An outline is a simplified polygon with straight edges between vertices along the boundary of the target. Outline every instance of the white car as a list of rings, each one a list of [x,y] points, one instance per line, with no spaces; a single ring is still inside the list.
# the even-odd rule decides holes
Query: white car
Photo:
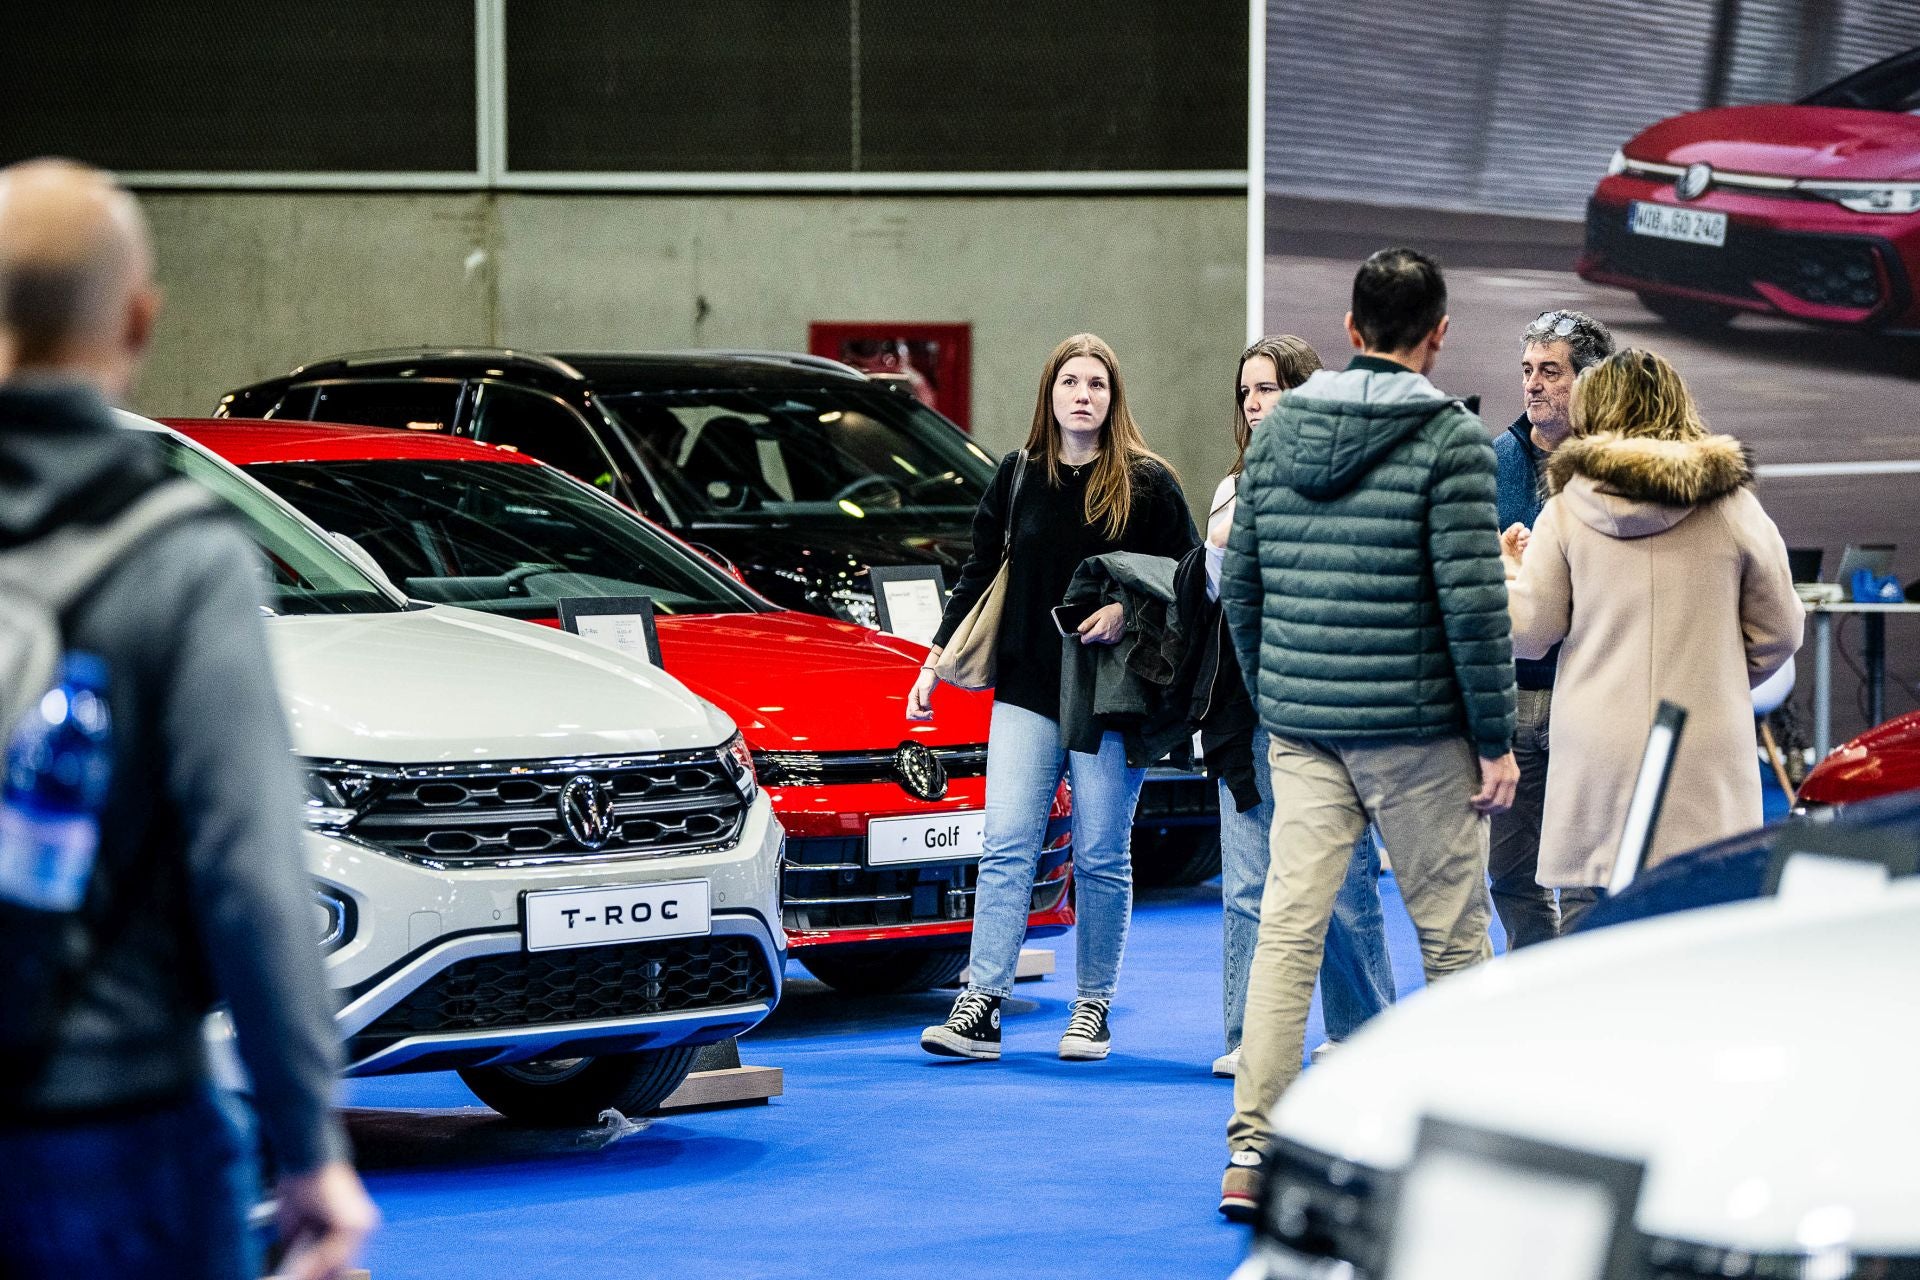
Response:
[[[1692,911],[1572,937],[1513,955],[1447,981],[1388,1012],[1299,1079],[1274,1114],[1279,1137],[1246,1277],[1378,1278],[1393,1232],[1393,1208],[1423,1116],[1572,1151],[1645,1164],[1629,1239],[1630,1276],[1659,1280],[1693,1277],[1887,1277],[1920,1275],[1920,881],[1910,879],[1850,903],[1817,905],[1772,898]]]
[[[317,940],[324,950],[351,1075],[453,1068],[496,1111],[537,1123],[592,1123],[602,1110],[650,1111],[684,1079],[699,1046],[738,1036],[766,1018],[779,998],[786,946],[777,892],[782,833],[733,722],[657,668],[573,635],[457,608],[411,604],[343,545],[228,464],[174,433],[127,414],[128,424],[159,432],[171,467],[211,488],[240,512],[270,564],[277,603],[266,631],[307,782],[307,860],[316,882]]]

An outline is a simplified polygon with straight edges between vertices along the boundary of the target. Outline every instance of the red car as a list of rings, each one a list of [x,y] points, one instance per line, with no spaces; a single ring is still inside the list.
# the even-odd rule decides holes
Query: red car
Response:
[[[1920,329],[1920,114],[1920,48],[1870,66],[1793,104],[1729,107],[1690,113],[1659,122],[1624,144],[1591,198],[1578,274],[1588,281],[1631,289],[1654,312],[1682,326],[1721,325],[1740,312],[1768,313],[1821,324],[1901,331]]]
[[[1895,793],[1920,790],[1920,711],[1904,714],[1872,728],[1837,748],[1809,773],[1796,794],[1797,805],[1828,806],[1856,802]]]
[[[817,977],[843,990],[868,993],[922,990],[950,982],[967,962],[983,809],[990,696],[943,688],[932,723],[907,722],[903,703],[926,650],[909,641],[825,617],[777,608],[653,525],[581,481],[512,449],[402,430],[270,421],[175,419],[167,424],[236,464],[378,567],[409,597],[556,625],[561,597],[645,595],[654,602],[661,663],[668,673],[733,718],[752,749],[758,775],[787,834],[782,888],[784,923],[792,951]],[[1030,936],[1058,935],[1072,925],[1070,801],[1064,783],[1056,794],[1031,905]]]

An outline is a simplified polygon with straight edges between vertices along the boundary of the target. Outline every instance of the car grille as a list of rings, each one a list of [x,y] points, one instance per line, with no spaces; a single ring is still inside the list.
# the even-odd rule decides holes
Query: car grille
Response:
[[[520,952],[472,958],[452,965],[373,1022],[356,1038],[355,1055],[364,1057],[369,1048],[412,1036],[540,1027],[736,1006],[772,998],[773,978],[761,948],[745,937],[705,938],[624,944],[549,952]]]
[[[352,835],[403,858],[438,867],[512,865],[664,855],[729,846],[737,840],[747,807],[713,752],[692,752],[667,755],[471,767],[402,770],[379,783],[380,791],[350,828]],[[570,832],[561,815],[560,793],[571,779],[584,775],[608,786],[613,796],[614,827],[600,847],[588,848]]]
[[[1905,286],[1900,269],[1882,241],[1864,237],[1798,234],[1729,221],[1725,244],[1717,248],[1680,243],[1631,233],[1624,208],[1595,202],[1588,205],[1587,248],[1601,269],[1647,282],[1702,290],[1728,297],[1764,300],[1755,283],[1771,285],[1809,303],[1853,309],[1887,309],[1901,302]]]
[[[809,786],[885,782],[900,782],[893,751],[829,753],[796,751],[755,752],[755,769],[763,786]],[[956,747],[931,747],[932,754],[941,762],[949,778],[985,776],[987,747],[982,744]]]
[[[798,931],[896,926],[971,919],[977,878],[977,863],[970,861],[870,868],[865,865],[866,840],[859,837],[788,839],[783,870],[783,916],[786,929]],[[1058,905],[1066,890],[1065,880],[1040,880],[1067,860],[1066,848],[1043,853],[1030,899],[1030,911],[1048,910]],[[1049,825],[1049,842],[1067,829],[1066,819]]]

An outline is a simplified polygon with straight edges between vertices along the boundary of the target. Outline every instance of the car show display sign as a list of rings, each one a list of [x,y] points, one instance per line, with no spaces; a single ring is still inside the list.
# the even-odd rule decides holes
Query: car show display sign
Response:
[[[1485,1280],[1627,1280],[1633,1260],[1631,1223],[1644,1173],[1644,1165],[1424,1116],[1415,1153],[1396,1200],[1386,1280],[1453,1280],[1469,1274]]]
[[[644,596],[609,596],[605,597],[567,597],[556,601],[563,629],[658,667],[662,666],[652,598]]]
[[[876,565],[870,571],[880,630],[930,646],[942,619],[945,596],[943,573],[938,566]]]

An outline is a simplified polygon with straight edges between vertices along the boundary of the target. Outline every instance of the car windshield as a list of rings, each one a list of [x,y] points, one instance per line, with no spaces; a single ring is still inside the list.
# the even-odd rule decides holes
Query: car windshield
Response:
[[[1802,99],[1804,105],[1920,114],[1920,49],[1914,49],[1885,60],[1850,75]]]
[[[611,500],[551,468],[510,462],[432,460],[376,460],[258,464],[247,471],[328,530],[353,538],[410,597],[522,618],[552,618],[562,597],[647,596],[662,615],[752,612],[757,604],[727,578]]]
[[[264,556],[267,568],[268,612],[277,616],[403,612],[404,606],[384,591],[340,549],[330,544],[271,495],[222,462],[175,437],[161,437],[162,450],[169,468],[211,490],[237,513]]]
[[[661,482],[668,501],[695,521],[824,519],[839,522],[890,516],[963,516],[972,512],[992,478],[993,459],[938,416],[907,396],[878,388],[854,387],[792,391],[602,392],[600,402]]]

